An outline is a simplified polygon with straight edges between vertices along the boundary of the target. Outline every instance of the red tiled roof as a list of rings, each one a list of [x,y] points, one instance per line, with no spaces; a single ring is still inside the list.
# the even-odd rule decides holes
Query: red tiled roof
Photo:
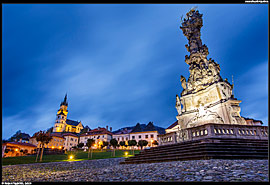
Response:
[[[59,133],[50,133],[50,136],[58,137],[63,138],[63,136]]]
[[[20,145],[32,147],[36,147],[37,146],[29,143],[13,142],[7,142],[2,144],[5,145],[9,144],[16,145]]]
[[[175,122],[166,129],[170,129],[174,127],[178,124],[178,121]]]
[[[98,128],[94,129],[86,133],[80,135],[80,136],[95,135],[99,135],[104,134],[113,135],[113,133],[108,131],[106,128]]]
[[[252,118],[248,118],[241,116],[246,120],[250,120],[254,122],[255,123],[256,122],[260,122],[262,124],[264,123],[260,120],[256,120]]]
[[[78,136],[72,133],[64,133],[63,136],[71,136],[78,137]]]

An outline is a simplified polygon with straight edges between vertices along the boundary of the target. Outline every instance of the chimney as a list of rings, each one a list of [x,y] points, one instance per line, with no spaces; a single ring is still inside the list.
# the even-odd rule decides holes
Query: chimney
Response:
[[[112,127],[110,127],[110,132],[112,132]]]
[[[15,142],[17,142],[17,139],[15,139]]]
[[[125,131],[127,131],[127,128],[125,128]]]
[[[107,124],[106,129],[108,132],[108,126]]]
[[[20,138],[19,142],[22,143],[22,138]]]

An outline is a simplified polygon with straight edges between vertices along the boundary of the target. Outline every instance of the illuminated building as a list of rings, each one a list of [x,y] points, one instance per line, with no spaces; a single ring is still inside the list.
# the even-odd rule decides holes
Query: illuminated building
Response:
[[[109,132],[108,127],[108,125],[106,128],[102,128],[98,127],[98,128],[92,130],[80,135],[80,138],[79,143],[84,143],[85,147],[88,139],[93,139],[95,140],[95,144],[94,149],[99,148],[103,141],[109,142],[112,138],[113,133],[111,131],[111,127]]]
[[[60,108],[57,113],[56,118],[55,124],[53,130],[53,132],[69,132],[80,133],[83,128],[84,128],[81,122],[76,121],[68,119],[67,118],[68,111],[67,109],[68,105],[67,98],[67,94],[66,94],[63,102],[61,102],[60,107]]]

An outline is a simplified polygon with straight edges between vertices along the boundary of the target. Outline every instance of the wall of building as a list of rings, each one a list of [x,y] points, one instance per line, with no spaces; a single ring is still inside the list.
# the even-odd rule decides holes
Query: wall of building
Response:
[[[158,136],[157,138],[158,132],[156,131],[150,131],[146,132],[140,132],[130,133],[130,140],[136,140],[138,144],[139,140],[144,140],[148,141],[148,143],[147,147],[152,147],[150,146],[154,147],[154,145],[152,145],[152,143],[154,140],[158,140]],[[137,146],[136,148],[138,148]]]
[[[71,150],[73,146],[77,146],[79,141],[79,138],[74,136],[64,136],[65,139],[64,144],[64,149],[68,151],[69,151]]]
[[[4,151],[6,150],[9,152],[4,152],[4,157],[8,157],[23,156],[30,154],[34,154],[35,152],[36,147],[34,147],[22,145],[7,144],[4,146],[6,146]],[[20,151],[23,150],[23,152]]]

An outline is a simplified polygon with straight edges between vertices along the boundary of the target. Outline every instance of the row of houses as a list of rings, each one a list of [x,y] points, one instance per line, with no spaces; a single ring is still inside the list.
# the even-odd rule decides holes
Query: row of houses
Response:
[[[70,133],[64,132],[59,133],[57,132],[51,132],[52,139],[49,143],[45,145],[45,148],[58,149],[63,149],[69,151],[74,147],[81,143],[85,144],[83,148],[87,148],[86,145],[88,139],[94,139],[95,141],[93,148],[96,149],[100,148],[103,142],[110,142],[110,140],[114,138],[119,142],[121,141],[125,141],[125,144],[128,145],[128,140],[135,140],[139,143],[139,140],[145,140],[149,142],[147,146],[152,147],[153,142],[158,140],[158,134],[165,134],[165,129],[157,126],[154,126],[152,122],[149,122],[147,125],[138,123],[132,127],[126,127],[116,130],[117,131],[108,130],[108,126],[104,128],[99,127],[89,131],[81,134],[68,132]],[[37,142],[34,136],[29,139],[29,143],[37,146],[38,148],[41,147],[41,144]],[[136,145],[134,149],[138,148]]]
[[[144,140],[148,141],[148,147],[154,147],[153,142],[158,140],[158,134],[165,134],[165,129],[154,125],[151,121],[147,125],[138,123],[132,127],[125,127],[114,131],[113,132],[111,126],[108,130],[108,126],[105,128],[99,127],[81,134],[72,132],[51,132],[49,136],[52,136],[52,140],[47,144],[43,147],[50,149],[58,149],[68,151],[72,150],[75,146],[76,148],[79,143],[83,143],[86,150],[86,144],[88,139],[94,139],[95,143],[93,147],[95,149],[101,148],[102,142],[110,142],[110,140],[114,138],[119,142],[121,141],[125,141],[125,144],[128,145],[128,140],[135,140],[139,143],[139,140]],[[2,153],[2,157],[20,156],[28,154],[34,154],[37,148],[41,148],[41,143],[37,141],[34,135],[24,142],[21,140],[19,141],[3,143],[2,147],[2,151],[9,151]],[[139,149],[139,147],[135,145],[134,149]],[[130,147],[124,147],[128,149]]]

